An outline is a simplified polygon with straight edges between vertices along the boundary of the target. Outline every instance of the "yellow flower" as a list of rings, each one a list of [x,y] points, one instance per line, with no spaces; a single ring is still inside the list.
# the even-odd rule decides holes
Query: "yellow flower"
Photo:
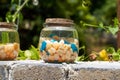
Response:
[[[99,52],[99,57],[103,60],[108,61],[109,59],[108,60],[108,55],[105,49],[103,49],[103,50]]]

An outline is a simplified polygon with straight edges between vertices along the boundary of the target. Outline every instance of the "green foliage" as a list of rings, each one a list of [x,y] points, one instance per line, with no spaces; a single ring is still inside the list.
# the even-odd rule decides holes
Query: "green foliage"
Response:
[[[17,4],[19,5],[16,4],[15,7],[15,12],[13,14],[9,11],[10,12],[7,12],[6,16],[6,20],[7,22],[11,22],[15,23],[16,19],[20,16],[19,14],[21,10],[25,5],[25,3],[26,5],[29,0],[25,0],[22,5]],[[12,4],[17,1],[13,0],[11,2]]]
[[[17,60],[39,60],[40,59],[40,55],[38,49],[33,46],[31,46],[29,50],[23,50],[25,51],[20,50],[19,53]]]
[[[119,48],[116,52],[115,49],[113,47],[109,47],[107,50],[108,53],[112,55],[112,59],[116,61],[120,60],[120,50]]]
[[[82,0],[82,6],[85,7],[90,7],[91,3],[91,1],[89,0]]]
[[[116,17],[117,6],[116,2],[117,4],[117,0],[101,0],[99,1],[91,0],[92,2],[92,6],[91,10],[94,16],[95,16],[98,23],[101,22],[106,25],[110,25],[111,24],[111,20],[115,17]]]
[[[85,50],[85,46],[83,46],[79,48],[79,50],[83,50],[84,52],[82,55],[77,57],[76,61],[84,61],[89,57],[87,56],[86,55]]]
[[[6,2],[4,5],[0,4],[0,8],[2,12],[1,11],[0,19],[1,21],[5,21],[4,19],[5,17],[5,12],[9,12],[6,15],[7,16],[6,20],[9,22],[13,22],[16,21],[16,17],[20,17],[24,19],[20,19],[22,22],[19,26],[20,39],[21,43],[21,49],[25,49],[29,48],[31,44],[37,47],[38,45],[39,36],[40,32],[43,27],[43,22],[44,24],[45,19],[50,17],[53,18],[59,17],[64,18],[68,18],[73,19],[76,25],[76,28],[79,34],[80,47],[84,45],[86,46],[87,45],[85,41],[85,32],[88,28],[97,26],[98,29],[103,29],[100,31],[106,31],[111,33],[115,35],[118,30],[118,27],[115,27],[115,26],[112,21],[113,18],[116,17],[116,0],[78,0],[38,0],[39,4],[37,5],[33,5],[33,1],[35,0],[29,0],[29,2],[27,2],[27,6],[23,6],[25,7],[21,10],[17,12],[21,15],[19,15],[13,16],[17,10],[19,10],[20,6],[18,5],[19,1],[18,3],[19,0],[11,0],[11,4],[9,3],[10,1],[5,0]],[[25,2],[27,0],[20,0],[22,1],[21,3]],[[0,2],[1,4],[3,0]],[[14,17],[15,19],[12,18]],[[9,8],[9,11],[8,10]],[[107,25],[109,26],[106,26]]]
[[[104,30],[109,33],[113,34],[114,35],[118,32],[119,28],[118,24],[119,25],[118,19],[116,17],[115,19],[114,17],[113,22],[115,24],[106,26],[102,23],[97,24],[99,25],[94,25],[85,23],[81,23],[84,25],[82,26],[93,27],[100,28]]]

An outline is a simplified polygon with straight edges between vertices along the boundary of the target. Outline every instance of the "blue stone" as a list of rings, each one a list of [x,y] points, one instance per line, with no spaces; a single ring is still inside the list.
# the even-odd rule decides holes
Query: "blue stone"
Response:
[[[64,44],[70,44],[70,42],[69,42],[65,40],[64,39]]]
[[[78,54],[78,49],[75,44],[71,44],[71,49],[72,47],[73,52],[77,52]]]
[[[45,50],[46,46],[47,43],[44,41],[43,40],[40,50],[41,51]]]
[[[49,41],[54,42],[57,41],[53,39]]]

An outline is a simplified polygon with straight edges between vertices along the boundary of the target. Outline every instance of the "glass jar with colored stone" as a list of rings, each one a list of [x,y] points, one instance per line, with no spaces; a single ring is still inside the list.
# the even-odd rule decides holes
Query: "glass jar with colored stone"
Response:
[[[79,47],[78,34],[74,26],[74,24],[72,20],[60,18],[50,18],[46,19],[46,20],[44,24],[44,27],[41,32],[40,34],[39,45],[41,59],[42,59],[46,62],[53,62],[57,63],[62,62],[67,62],[69,63],[74,62],[78,55],[79,51],[78,49]]]
[[[0,60],[15,60],[18,55],[19,47],[19,37],[18,33],[16,29],[17,29],[17,25],[13,24],[14,23],[0,22]]]

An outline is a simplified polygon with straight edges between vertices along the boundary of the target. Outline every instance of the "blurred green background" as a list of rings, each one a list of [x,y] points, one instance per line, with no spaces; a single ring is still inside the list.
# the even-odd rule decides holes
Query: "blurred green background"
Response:
[[[83,24],[84,23],[95,25],[99,25],[97,24],[102,23],[105,25],[108,25],[113,24],[112,19],[114,19],[116,16],[116,5],[117,1],[115,0],[29,0],[29,1],[22,10],[20,15],[19,26],[18,30],[20,37],[20,45],[22,50],[28,49],[31,45],[34,45],[36,47],[38,46],[39,38],[42,27],[43,29],[43,24],[46,18],[66,18],[74,20],[74,22],[78,31],[79,35],[80,47],[82,46],[86,46],[86,51],[88,51],[89,52],[93,50],[98,51],[103,48],[107,46],[111,46],[116,47],[116,36],[114,36],[111,34],[106,33],[105,31],[99,28],[95,28],[88,26],[85,27]],[[14,0],[15,3],[11,3],[11,1],[9,0],[0,0],[0,21],[5,21],[6,14],[9,12],[14,12],[18,4],[22,3],[25,0]],[[82,53],[82,49],[80,52]]]

